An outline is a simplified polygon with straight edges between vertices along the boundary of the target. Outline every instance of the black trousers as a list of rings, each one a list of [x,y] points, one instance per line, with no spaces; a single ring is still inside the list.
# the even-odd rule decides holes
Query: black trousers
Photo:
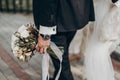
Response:
[[[69,57],[68,49],[71,41],[72,41],[73,38],[76,32],[77,31],[72,31],[68,32],[60,32],[53,36],[52,35],[51,41],[56,42],[54,43],[58,46],[60,46],[64,47],[64,52],[63,56],[62,69],[59,80],[74,80],[73,77],[70,66]],[[55,80],[56,75],[60,67],[59,63],[60,63],[58,59],[57,59],[52,56],[51,57],[51,58],[53,62],[55,69],[53,80]]]

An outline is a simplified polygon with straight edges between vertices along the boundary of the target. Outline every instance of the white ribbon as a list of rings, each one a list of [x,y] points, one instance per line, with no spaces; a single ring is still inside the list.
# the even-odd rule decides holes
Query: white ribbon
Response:
[[[48,53],[47,53],[43,55],[42,62],[42,80],[49,80],[49,62],[50,58]],[[62,54],[63,54],[59,49],[54,42],[51,42],[50,46],[53,51],[58,58],[60,62],[60,67],[56,77],[55,80],[58,80],[62,69]]]
[[[46,55],[45,53],[42,57],[42,80],[49,80],[49,71],[48,73],[49,69],[49,58],[50,60],[49,54],[46,53]]]

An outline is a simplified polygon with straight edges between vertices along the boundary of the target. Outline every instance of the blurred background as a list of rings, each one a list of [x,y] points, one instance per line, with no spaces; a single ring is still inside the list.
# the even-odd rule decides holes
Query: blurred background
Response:
[[[32,11],[32,0],[0,0],[0,11],[13,12],[15,13],[18,12],[31,13]]]
[[[29,23],[34,23],[32,13],[32,0],[0,0],[0,80],[40,80],[41,78],[41,55],[37,54],[31,59],[28,63],[20,62],[14,57],[11,51],[11,36],[21,25]],[[84,48],[82,42],[83,44],[83,37],[85,37],[85,31],[83,28],[82,30],[78,30],[78,31],[71,44],[69,50],[70,55],[71,67],[75,80],[86,80],[85,74],[84,63],[83,64],[84,58],[84,49],[81,48],[82,47]],[[113,52],[111,56],[116,75],[115,76],[116,80],[120,80],[120,49],[119,44],[118,46],[114,52]],[[50,76],[52,76],[54,70],[51,60],[50,63]],[[91,25],[87,24],[86,27]]]

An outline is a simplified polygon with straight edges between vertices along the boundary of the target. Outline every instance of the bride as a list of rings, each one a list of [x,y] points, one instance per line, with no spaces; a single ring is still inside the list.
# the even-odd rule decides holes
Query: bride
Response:
[[[87,42],[85,53],[85,62],[86,68],[87,80],[115,80],[114,76],[114,72],[110,56],[110,54],[115,48],[118,44],[120,40],[120,7],[119,9],[120,4],[120,0],[113,4],[111,0],[94,0],[95,4],[95,8],[96,20],[94,24],[94,30],[91,36]]]

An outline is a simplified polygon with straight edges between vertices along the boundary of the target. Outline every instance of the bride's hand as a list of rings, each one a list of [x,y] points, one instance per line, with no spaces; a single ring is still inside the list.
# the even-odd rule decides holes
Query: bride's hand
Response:
[[[120,7],[118,7],[115,3],[113,4],[112,4],[110,9],[112,10],[119,9],[120,9]]]

